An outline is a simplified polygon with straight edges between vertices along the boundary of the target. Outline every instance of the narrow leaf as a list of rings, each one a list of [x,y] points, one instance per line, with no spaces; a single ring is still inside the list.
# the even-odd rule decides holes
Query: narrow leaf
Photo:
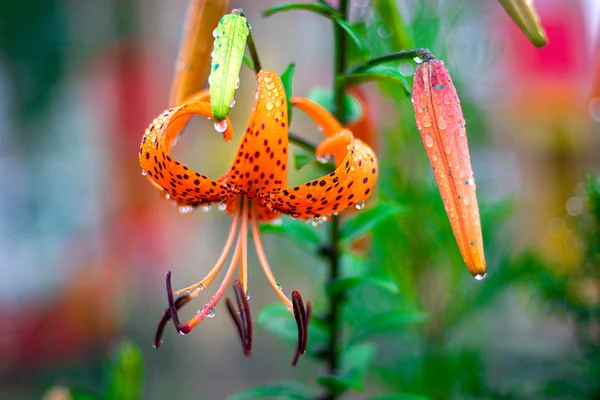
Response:
[[[348,94],[344,96],[342,107],[343,105],[343,120],[349,123],[356,121],[362,116],[362,109],[359,101],[354,97]],[[307,95],[308,98],[318,103],[332,113],[334,106],[334,97],[332,89],[312,88]]]
[[[389,82],[400,86],[408,97],[412,96],[412,92],[406,78],[399,73],[395,68],[387,66],[378,66],[363,71],[346,75],[339,76],[335,79],[344,86],[348,87],[358,85],[363,83],[380,81],[383,82]]]
[[[313,254],[316,252],[321,243],[321,239],[320,232],[307,223],[300,220],[289,218],[283,218],[281,224],[263,224],[259,227],[262,234],[274,234],[285,238],[291,241],[307,252]]]
[[[354,28],[354,27],[347,22],[342,19],[336,17],[332,19],[348,34],[348,35],[353,41],[359,51],[361,55],[362,60],[365,61],[369,59],[369,53],[368,48],[362,37],[360,35]]]
[[[310,163],[316,162],[314,155],[304,151],[294,151],[293,154],[294,163],[296,170],[299,170],[306,166],[312,164]]]
[[[397,310],[387,310],[383,312],[370,314],[369,316],[361,321],[360,327],[351,334],[349,342],[354,343],[364,340],[375,334],[383,334],[396,332],[402,329],[405,329],[406,325],[420,323],[427,321],[427,315],[418,311],[409,311],[402,309]]]
[[[331,19],[338,16],[338,12],[331,7],[324,5],[320,4],[300,3],[293,3],[291,4],[283,4],[274,6],[264,11],[263,15],[267,17],[277,13],[294,10],[301,10],[308,11],[324,16],[329,19]]]
[[[107,397],[113,400],[134,400],[141,399],[141,394],[143,374],[143,359],[140,349],[132,342],[122,342],[116,349],[109,371]]]
[[[394,295],[398,295],[398,290],[396,284],[391,280],[382,278],[366,276],[356,276],[352,277],[339,278],[332,282],[327,284],[326,289],[329,296],[335,296],[348,291],[358,286],[365,285],[373,287]]]
[[[286,93],[287,106],[288,110],[288,127],[291,123],[292,117],[292,107],[291,98],[293,94],[293,83],[295,71],[295,63],[290,63],[280,76]]]
[[[340,18],[339,13],[334,8],[321,4],[299,3],[279,5],[269,8],[263,13],[267,17],[280,12],[295,10],[300,10],[309,11],[325,17],[331,20],[341,27],[345,31],[355,44],[359,50],[363,60],[367,61],[369,54],[367,46],[360,34],[346,21]]]
[[[392,394],[380,396],[372,397],[367,400],[429,400],[429,398],[422,396],[405,393],[395,393],[397,394]]]
[[[247,389],[228,397],[227,400],[243,400],[261,398],[267,398],[272,397],[289,399],[294,400],[311,400],[315,398],[315,395],[310,388],[294,381],[285,381],[263,386]]]
[[[393,218],[397,218],[405,210],[402,206],[392,203],[379,202],[375,205],[355,215],[347,220],[342,229],[342,239],[346,242],[350,242],[367,233],[371,232],[376,229],[378,225]]]

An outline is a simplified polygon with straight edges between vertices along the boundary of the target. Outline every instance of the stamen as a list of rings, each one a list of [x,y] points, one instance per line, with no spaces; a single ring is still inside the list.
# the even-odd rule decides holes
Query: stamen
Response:
[[[258,213],[256,205],[253,202],[251,209],[251,222],[253,237],[259,261],[270,284],[280,299],[291,312],[293,309],[292,301],[287,297],[276,281],[266,257],[261,238],[258,223]]]
[[[250,200],[244,197],[242,200],[242,219],[240,235],[241,235],[242,256],[241,260],[240,265],[239,277],[243,287],[244,293],[247,293],[248,289],[248,269],[247,258],[248,236],[249,205]]]
[[[195,291],[189,295],[193,298],[195,297],[203,291],[217,277],[219,272],[226,260],[232,247],[235,237],[240,216],[242,212],[242,208],[239,203],[236,206],[233,218],[224,248],[215,265],[209,273],[200,281],[192,285],[176,291],[172,294],[176,295],[189,292],[193,290]]]
[[[252,324],[249,303],[242,284],[239,280],[234,280],[233,287],[236,298],[237,306],[237,311],[229,297],[224,298],[229,312],[236,325],[242,344],[244,353],[247,357],[250,353],[252,345]]]
[[[195,326],[204,320],[209,313],[216,305],[223,295],[227,287],[230,283],[240,258],[241,248],[241,241],[239,237],[235,247],[235,250],[226,274],[220,286],[209,302],[204,305],[203,309],[187,322],[180,325],[178,331],[185,334],[190,332]],[[172,309],[172,313],[176,313],[176,309]]]
[[[299,359],[300,355],[304,354],[306,351],[308,340],[308,327],[312,310],[310,301],[307,302],[305,307],[302,297],[298,291],[294,290],[292,293],[293,307],[293,311],[298,330],[298,338],[296,350],[292,361],[292,365],[295,366]]]
[[[171,317],[171,308],[169,307],[164,310],[164,311],[160,319],[155,333],[154,344],[154,348],[159,348],[162,343],[162,335],[165,327]],[[174,302],[174,306],[176,310],[180,309],[184,305],[188,303],[192,298],[189,294],[178,297]]]

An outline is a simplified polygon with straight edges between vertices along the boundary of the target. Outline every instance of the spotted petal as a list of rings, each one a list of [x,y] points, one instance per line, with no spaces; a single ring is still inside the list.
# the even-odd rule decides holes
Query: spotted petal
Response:
[[[245,133],[240,142],[233,164],[226,182],[233,186],[242,190],[250,197],[254,197],[261,193],[266,193],[283,188],[287,181],[288,139],[288,121],[286,95],[280,78],[276,73],[269,71],[261,71],[258,76],[257,99]],[[263,207],[259,207],[259,216],[261,220],[270,220],[276,217],[277,213],[272,212]]]
[[[224,202],[233,197],[238,193],[222,181],[225,177],[218,180],[213,180],[172,159],[169,154],[176,138],[192,116],[196,114],[211,118],[212,114],[210,103],[201,100],[166,110],[154,120],[146,131],[142,141],[139,160],[141,166],[154,186],[164,191],[166,195],[180,205],[194,207],[215,202]],[[224,135],[231,138],[231,125],[228,121],[228,127]]]
[[[371,194],[378,174],[378,163],[374,151],[366,144],[360,140],[355,138],[349,130],[343,128],[328,111],[319,105],[307,99],[299,98],[293,98],[293,104],[310,115],[323,130],[326,137],[324,141],[317,149],[317,156],[333,155],[337,165],[336,169],[328,175],[284,190],[276,191],[263,195],[272,209],[285,213],[297,218],[303,219],[318,218],[339,212],[356,205],[360,207]]]

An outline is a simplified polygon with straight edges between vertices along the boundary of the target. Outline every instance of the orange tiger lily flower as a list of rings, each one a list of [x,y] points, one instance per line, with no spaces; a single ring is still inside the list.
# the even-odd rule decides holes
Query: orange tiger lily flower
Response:
[[[434,171],[435,178],[456,240],[465,264],[473,276],[479,280],[485,278],[486,268],[475,183],[471,165],[464,118],[456,90],[443,62],[435,59],[427,59],[418,66],[414,76],[413,91],[413,102],[417,128],[420,132],[430,163]]]
[[[144,135],[140,152],[140,164],[148,179],[168,197],[186,211],[200,206],[218,203],[233,219],[224,248],[215,265],[202,280],[181,290],[171,291],[170,272],[166,279],[169,305],[159,323],[154,345],[159,346],[164,326],[171,317],[178,332],[186,335],[200,322],[214,314],[213,310],[232,280],[239,263],[239,278],[233,284],[237,302],[237,312],[231,302],[227,304],[237,326],[246,355],[251,349],[251,322],[247,297],[248,275],[247,255],[248,247],[248,230],[252,229],[252,235],[259,261],[270,284],[281,301],[294,315],[298,328],[298,343],[293,364],[306,349],[310,311],[310,302],[305,306],[299,293],[293,290],[290,300],[277,283],[264,251],[258,223],[273,221],[283,214],[305,220],[327,220],[329,216],[365,201],[372,192],[378,173],[377,159],[372,149],[346,129],[323,107],[305,98],[292,98],[292,104],[306,113],[322,128],[326,138],[317,148],[316,157],[333,156],[337,166],[332,173],[315,180],[287,188],[288,132],[288,120],[285,90],[278,75],[269,71],[261,71],[257,77],[258,82],[257,99],[247,128],[241,140],[231,168],[219,179],[211,179],[172,159],[169,155],[174,140],[193,114],[213,118],[207,92],[199,94],[196,101],[167,110],[154,120]],[[180,324],[176,310],[196,297],[214,281],[230,253],[232,257],[221,284],[209,302],[189,321]],[[231,140],[231,124],[226,120],[225,140]]]

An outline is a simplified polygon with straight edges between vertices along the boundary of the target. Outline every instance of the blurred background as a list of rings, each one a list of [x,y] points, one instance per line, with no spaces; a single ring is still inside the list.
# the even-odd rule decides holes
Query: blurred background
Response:
[[[360,87],[371,126],[376,127],[383,172],[379,184],[379,197],[405,205],[410,214],[371,234],[372,250],[348,262],[382,271],[399,286],[395,299],[408,308],[421,311],[425,319],[373,338],[379,349],[362,394],[352,394],[355,398],[401,390],[431,398],[600,398],[599,315],[600,294],[598,236],[589,204],[600,192],[600,180],[585,175],[598,173],[600,165],[600,2],[593,0],[537,0],[535,4],[550,43],[539,51],[530,44],[497,3],[474,0],[403,0],[397,2],[352,0],[352,19],[361,26],[375,52],[426,46],[447,64],[463,103],[481,209],[489,271],[486,281],[475,283],[462,264],[414,122],[410,101],[395,88],[371,84]],[[167,98],[187,5],[187,0],[52,0],[28,2],[0,0],[0,163],[1,169],[0,232],[0,399],[38,399],[53,385],[100,390],[107,358],[118,341],[128,338],[138,344],[145,358],[143,399],[189,398],[222,399],[242,389],[280,380],[310,382],[324,370],[308,358],[291,368],[292,346],[260,326],[256,330],[252,357],[244,358],[233,325],[221,304],[214,317],[183,338],[168,328],[160,351],[151,348],[155,325],[165,306],[164,273],[173,269],[175,287],[183,287],[205,275],[214,262],[225,239],[229,218],[217,211],[181,215],[143,179],[137,160],[140,139],[149,122],[167,106]],[[264,0],[231,0],[232,8],[242,7],[249,18],[264,68],[281,71],[291,62],[297,63],[293,94],[304,95],[313,87],[332,85],[332,29],[329,21],[308,12],[286,13],[263,19],[261,11],[277,2]],[[323,304],[324,263],[279,236],[264,236],[270,262],[286,292],[296,288],[319,306]],[[187,135],[174,153],[185,163],[214,178],[226,170],[235,146],[225,144],[215,135]],[[249,115],[255,88],[251,71],[244,68],[232,118],[238,138]],[[250,288],[253,313],[275,299],[250,251]],[[349,307],[378,307],[381,299],[365,290],[354,294]],[[316,144],[319,132],[299,114],[292,128]],[[381,11],[392,4],[404,22],[403,40]],[[197,120],[187,131],[213,130],[208,122]],[[410,80],[415,65],[401,62],[398,70]],[[351,329],[362,324],[358,316],[348,323]]]

